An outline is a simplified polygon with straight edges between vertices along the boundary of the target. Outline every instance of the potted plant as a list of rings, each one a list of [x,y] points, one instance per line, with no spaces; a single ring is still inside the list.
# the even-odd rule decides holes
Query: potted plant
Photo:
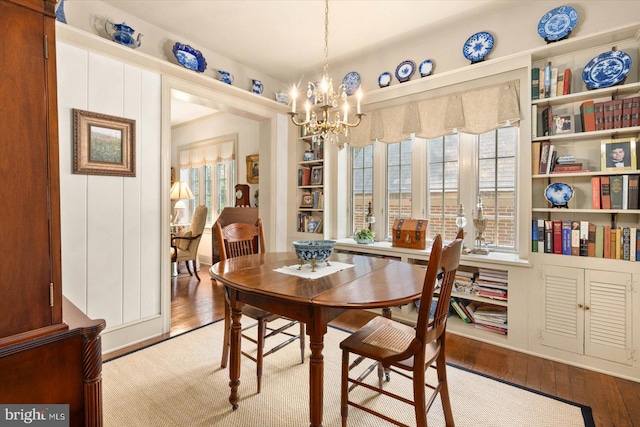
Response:
[[[374,232],[370,230],[365,228],[366,229],[362,229],[355,234],[354,237],[357,243],[362,244],[368,244],[373,243],[375,235],[375,233]]]

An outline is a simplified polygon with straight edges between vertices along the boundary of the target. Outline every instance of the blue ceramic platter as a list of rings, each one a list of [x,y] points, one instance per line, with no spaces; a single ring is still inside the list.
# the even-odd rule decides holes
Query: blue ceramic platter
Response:
[[[410,60],[405,60],[398,65],[395,72],[395,75],[399,82],[404,82],[408,81],[415,72],[415,63]]]
[[[469,37],[463,46],[463,55],[473,63],[481,61],[490,53],[494,45],[494,37],[489,33],[484,31],[476,33]]]
[[[565,206],[573,198],[574,194],[573,188],[569,185],[565,183],[551,183],[545,190],[545,199],[555,206]]]
[[[391,79],[392,78],[390,73],[388,72],[382,72],[378,78],[378,84],[381,88],[389,86]]]
[[[204,72],[207,66],[206,59],[202,56],[201,52],[195,49],[188,45],[182,44],[177,42],[173,47],[173,51],[174,55],[180,64],[184,67],[200,73]]]
[[[431,60],[427,59],[420,64],[419,68],[419,72],[422,78],[423,77],[430,75],[433,69],[433,63]]]
[[[538,34],[547,41],[556,41],[568,36],[578,22],[578,14],[576,10],[569,6],[560,6],[546,13],[539,22],[538,27]]]
[[[361,78],[358,72],[353,71],[346,74],[342,82],[345,87],[345,91],[348,95],[352,95],[360,86],[361,82]]]
[[[615,51],[611,50],[603,53],[592,59],[585,67],[582,74],[582,78],[588,89],[596,89],[610,87],[623,82],[630,71],[632,64],[632,60],[629,54],[622,51]]]

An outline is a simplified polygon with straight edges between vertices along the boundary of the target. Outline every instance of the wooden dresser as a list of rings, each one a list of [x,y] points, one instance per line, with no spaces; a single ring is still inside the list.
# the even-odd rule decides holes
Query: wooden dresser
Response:
[[[11,220],[11,226],[0,227],[0,252],[4,257],[0,265],[0,404],[70,404],[70,426],[102,426],[101,355],[100,333],[105,326],[104,320],[91,320],[63,297],[61,279],[60,197],[56,83],[55,0],[0,0],[0,15],[5,25],[3,47],[0,51],[0,179],[0,211]]]

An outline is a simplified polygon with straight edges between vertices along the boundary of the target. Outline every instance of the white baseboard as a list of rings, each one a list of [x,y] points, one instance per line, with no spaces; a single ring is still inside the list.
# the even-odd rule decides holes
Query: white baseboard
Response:
[[[102,344],[102,355],[161,335],[164,333],[163,328],[163,321],[162,316],[154,316],[154,317],[141,320],[133,323],[122,325],[112,329],[107,329],[101,334]]]

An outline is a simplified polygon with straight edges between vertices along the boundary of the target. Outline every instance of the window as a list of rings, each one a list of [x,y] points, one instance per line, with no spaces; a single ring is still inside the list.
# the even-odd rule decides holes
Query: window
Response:
[[[352,200],[352,229],[354,233],[366,227],[365,221],[365,217],[368,211],[368,205],[373,199],[373,144],[365,147],[352,149]]]
[[[386,206],[385,218],[378,218],[374,228],[378,233],[378,239],[383,240],[390,235],[394,220],[399,217],[429,218],[428,238],[440,233],[445,240],[452,240],[457,232],[456,220],[459,204],[463,204],[468,222],[466,232],[474,235],[473,219],[477,211],[478,195],[482,198],[484,216],[488,219],[484,236],[488,245],[497,250],[512,251],[516,249],[516,150],[518,139],[518,128],[508,126],[480,135],[458,133],[428,140],[416,138],[394,144],[384,144],[379,142],[363,148],[352,148],[351,165],[352,193],[352,233],[363,228],[368,202],[372,201],[374,206]],[[373,173],[374,165],[385,166],[382,174]]]
[[[482,200],[484,216],[488,219],[484,235],[489,245],[495,247],[515,248],[516,242],[516,199],[515,195],[516,173],[516,146],[518,135],[516,127],[505,127],[478,136],[478,193]]]
[[[190,201],[189,209],[192,213],[197,205],[205,205],[208,209],[207,224],[212,224],[225,207],[233,205],[233,197],[231,189],[235,187],[235,155],[236,135],[231,135],[206,141],[180,148],[179,152],[180,174],[180,180],[188,182],[195,199]]]
[[[387,145],[386,169],[387,185],[386,203],[387,219],[386,235],[391,235],[391,231],[396,218],[405,217],[411,217],[412,211],[412,197],[411,193],[412,187],[412,139],[401,142]]]
[[[459,145],[460,139],[459,134],[454,134],[428,140],[428,156],[429,214],[429,221],[428,234],[431,238],[437,234],[441,234],[445,240],[452,240],[458,231],[455,223],[459,202]]]

